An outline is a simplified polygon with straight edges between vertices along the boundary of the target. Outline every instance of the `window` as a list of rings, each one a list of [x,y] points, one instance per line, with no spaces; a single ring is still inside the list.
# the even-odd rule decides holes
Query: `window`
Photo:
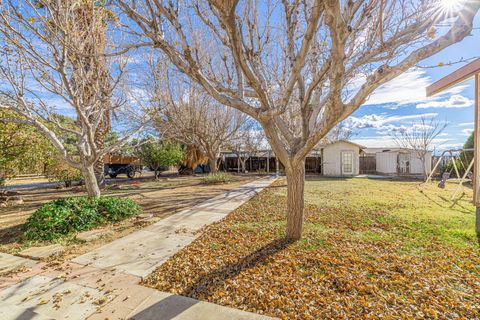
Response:
[[[345,174],[352,174],[353,172],[353,152],[347,151],[346,152],[342,152],[342,173]]]

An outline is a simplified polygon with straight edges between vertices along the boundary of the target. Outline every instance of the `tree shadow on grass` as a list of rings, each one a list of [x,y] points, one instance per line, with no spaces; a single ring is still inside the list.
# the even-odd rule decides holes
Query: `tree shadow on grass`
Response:
[[[221,286],[227,280],[235,277],[243,271],[247,269],[252,268],[259,264],[264,262],[272,255],[285,249],[295,241],[284,238],[278,238],[269,243],[246,256],[241,258],[235,262],[229,263],[201,277],[193,284],[181,292],[181,295],[195,298],[203,295],[207,295],[217,287]]]

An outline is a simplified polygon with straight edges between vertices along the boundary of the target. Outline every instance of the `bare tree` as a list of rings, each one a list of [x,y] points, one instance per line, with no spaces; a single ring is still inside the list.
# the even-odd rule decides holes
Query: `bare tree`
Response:
[[[333,143],[342,140],[348,140],[352,138],[355,134],[356,133],[343,122],[341,122],[332,129],[329,132],[325,137],[321,139],[319,145],[324,145]]]
[[[106,154],[117,149],[142,128],[144,116],[129,110],[126,97],[118,90],[123,78],[125,65],[124,61],[117,59],[113,61],[105,56],[106,38],[97,36],[105,31],[104,21],[107,17],[108,11],[98,7],[92,2],[35,0],[17,1],[3,0],[0,6],[0,34],[2,45],[0,56],[0,74],[5,82],[2,92],[5,102],[0,104],[0,108],[11,110],[22,116],[22,120],[16,119],[1,119],[3,120],[30,124],[37,128],[58,150],[62,159],[71,166],[81,170],[88,194],[92,196],[99,196],[100,192],[94,170],[94,164]],[[117,144],[106,147],[97,144],[96,136],[104,125],[109,113],[115,113],[122,119],[139,119],[138,126],[126,130],[126,134]],[[51,104],[52,99],[61,104],[62,112],[73,114],[75,118],[74,126],[63,126],[56,115],[57,109]],[[75,150],[68,149],[65,136],[74,137]],[[115,69],[113,78],[107,71],[111,69]]]
[[[230,144],[230,148],[237,157],[239,164],[238,171],[245,173],[246,171],[246,162],[250,157],[254,156],[257,152],[261,150],[264,143],[265,137],[262,130],[257,130],[251,126],[250,127],[240,130]]]
[[[206,94],[200,89],[193,86],[189,86],[183,89],[179,83],[174,89],[171,85],[165,92],[158,88],[154,104],[158,106],[155,118],[154,125],[163,137],[179,142],[188,146],[195,146],[199,151],[207,156],[211,172],[217,172],[218,168],[217,161],[223,148],[229,145],[246,122],[247,116],[239,111],[223,106]]]
[[[447,126],[447,121],[442,122],[433,117],[428,120],[426,117],[422,116],[419,122],[413,122],[410,127],[396,130],[392,133],[392,136],[397,145],[401,148],[411,149],[415,151],[415,153],[422,163],[422,166],[425,180],[428,175],[426,163],[428,153],[431,151],[432,145],[435,139],[444,131]]]
[[[151,46],[163,52],[178,69],[204,88],[209,94],[222,104],[244,112],[260,123],[273,150],[285,167],[288,187],[287,205],[288,209],[286,237],[298,240],[302,234],[304,203],[304,158],[330,130],[360,107],[375,89],[393,79],[422,61],[470,34],[474,17],[480,6],[480,1],[464,1],[457,12],[448,11],[441,1],[382,0],[354,1],[326,0],[292,1],[216,0],[172,1],[161,0],[116,0],[121,8],[136,25],[129,31],[138,35],[138,40],[130,47]]]

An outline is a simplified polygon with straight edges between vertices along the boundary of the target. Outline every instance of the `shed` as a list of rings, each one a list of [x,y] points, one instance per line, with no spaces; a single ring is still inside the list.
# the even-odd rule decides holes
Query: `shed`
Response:
[[[322,147],[322,170],[324,176],[354,176],[359,174],[359,157],[360,151],[363,147],[357,144],[344,140],[340,140]]]
[[[424,166],[418,154],[415,150],[398,148],[393,148],[391,149],[386,149],[375,153],[376,159],[376,169],[379,174],[392,175],[424,175]],[[431,170],[432,153],[428,152],[425,158],[425,168],[427,175]]]

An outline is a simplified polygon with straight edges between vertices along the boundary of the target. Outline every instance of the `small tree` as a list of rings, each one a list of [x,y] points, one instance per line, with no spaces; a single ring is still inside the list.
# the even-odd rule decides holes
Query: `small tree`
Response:
[[[200,151],[207,156],[211,172],[216,172],[218,169],[217,161],[223,148],[229,147],[230,142],[234,140],[238,132],[243,129],[247,121],[247,116],[236,110],[223,106],[207,95],[202,90],[197,87],[193,86],[184,89],[179,85],[175,86],[175,89],[167,83],[169,89],[165,90],[158,86],[156,88],[157,95],[153,98],[154,104],[158,106],[156,116],[153,124],[162,136],[188,146],[195,146]]]
[[[145,165],[149,167],[154,170],[155,174],[155,178],[158,178],[162,168],[168,166],[176,166],[180,164],[185,158],[185,150],[181,144],[173,142],[169,140],[165,140],[163,141],[151,141],[143,144],[139,146],[137,150],[137,154]]]
[[[71,166],[70,166],[57,156],[54,155],[50,160],[45,166],[45,170],[44,173],[47,178],[51,181],[59,182],[63,183],[66,187],[70,187],[73,181],[80,180],[82,177],[81,171]]]
[[[413,122],[409,128],[403,128],[395,131],[392,135],[396,143],[399,147],[414,150],[416,154],[422,163],[423,172],[425,180],[428,175],[426,163],[426,159],[427,155],[430,151],[435,138],[444,131],[447,126],[447,122],[443,122],[437,121],[434,117],[429,120],[422,116],[419,122]]]
[[[62,160],[69,165],[81,171],[84,179],[88,195],[98,197],[100,193],[94,166],[105,154],[114,151],[143,127],[145,117],[129,108],[124,92],[118,89],[124,78],[125,64],[124,60],[109,58],[105,55],[108,42],[106,36],[99,42],[99,34],[105,33],[105,20],[110,18],[109,12],[102,7],[97,6],[94,1],[68,1],[34,0],[18,1],[7,0],[2,2],[0,9],[0,40],[2,44],[0,55],[0,74],[5,83],[2,89],[3,101],[0,105],[0,109],[14,112],[20,117],[4,117],[1,121],[33,126],[53,144]],[[103,143],[106,119],[110,113],[116,113],[118,119],[129,119],[136,116],[138,120],[133,127],[131,122],[117,145],[103,147]],[[73,127],[63,125],[56,113],[55,107],[49,102],[52,98],[59,100],[64,111],[74,115]],[[69,149],[65,137],[73,136],[74,151]]]
[[[0,109],[0,179],[5,179],[13,177],[20,173],[43,173],[45,163],[48,162],[48,157],[56,152],[50,141],[37,132],[33,126],[26,125],[21,123],[3,122],[2,119],[9,118],[21,119],[13,112]]]
[[[246,172],[246,161],[256,153],[261,150],[265,138],[262,130],[247,129],[247,130],[241,130],[231,144],[231,148],[232,152],[236,155],[239,162],[239,166],[238,170],[244,173]]]

